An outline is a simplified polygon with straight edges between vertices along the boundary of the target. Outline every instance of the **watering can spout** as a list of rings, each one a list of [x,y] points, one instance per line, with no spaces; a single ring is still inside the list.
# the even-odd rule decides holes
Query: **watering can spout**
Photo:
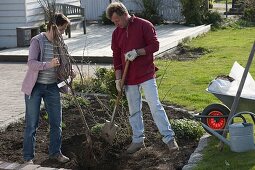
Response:
[[[215,136],[225,144],[229,146],[230,146],[230,141],[229,141],[221,135],[209,127],[203,123],[202,124],[203,128],[204,128],[209,131],[209,132]]]

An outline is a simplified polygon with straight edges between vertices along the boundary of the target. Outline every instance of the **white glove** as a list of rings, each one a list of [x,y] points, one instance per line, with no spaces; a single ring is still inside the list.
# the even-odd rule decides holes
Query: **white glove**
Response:
[[[119,80],[115,80],[116,88],[119,93],[121,90],[121,79],[117,79]]]
[[[138,55],[135,49],[133,49],[133,50],[126,53],[125,56],[125,60],[128,61],[126,60],[133,61]]]

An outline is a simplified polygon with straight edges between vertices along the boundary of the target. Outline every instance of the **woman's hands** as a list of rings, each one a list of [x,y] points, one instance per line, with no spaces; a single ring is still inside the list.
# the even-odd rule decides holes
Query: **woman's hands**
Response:
[[[52,67],[56,67],[60,65],[59,59],[57,58],[53,58],[50,63],[50,64]]]

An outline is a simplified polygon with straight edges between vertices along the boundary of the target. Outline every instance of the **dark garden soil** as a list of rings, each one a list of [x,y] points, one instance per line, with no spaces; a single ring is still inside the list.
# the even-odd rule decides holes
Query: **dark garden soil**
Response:
[[[160,133],[154,123],[147,105],[144,102],[143,107],[145,130],[146,139],[145,140],[146,148],[144,148],[132,155],[125,154],[125,151],[130,143],[131,141],[131,134],[128,119],[128,112],[124,104],[120,108],[116,118],[116,122],[121,128],[118,132],[113,145],[110,145],[101,138],[96,128],[92,132],[92,138],[93,144],[91,149],[88,148],[86,142],[85,129],[79,112],[75,107],[63,108],[63,128],[62,153],[67,156],[72,160],[64,165],[48,159],[49,127],[47,121],[47,119],[43,118],[44,113],[42,110],[42,116],[39,123],[39,127],[37,132],[36,147],[36,153],[34,163],[46,167],[64,168],[78,170],[94,169],[111,170],[131,170],[142,169],[146,170],[151,169],[160,169],[164,170],[171,169],[182,169],[197,146],[198,141],[191,141],[177,138],[180,150],[173,153],[170,153],[166,145],[162,142]],[[0,158],[2,161],[22,163],[22,146],[24,125],[24,121],[10,125],[5,132],[0,132]],[[111,109],[108,110],[110,103],[109,97],[105,96],[101,97],[90,96],[88,99],[89,103],[88,107],[83,107],[88,125],[91,128],[98,123],[103,123],[107,120],[110,120]],[[169,107],[165,108],[169,119],[191,118],[189,114],[174,110]]]

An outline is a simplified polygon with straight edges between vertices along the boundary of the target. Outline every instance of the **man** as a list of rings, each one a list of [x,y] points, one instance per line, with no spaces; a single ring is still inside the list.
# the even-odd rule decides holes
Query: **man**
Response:
[[[119,2],[114,2],[107,7],[106,14],[109,19],[117,26],[112,35],[112,43],[111,47],[113,52],[113,62],[115,71],[116,83],[116,87],[119,92],[121,89],[120,80],[127,60],[131,61],[129,67],[125,82],[125,92],[127,97],[130,115],[129,119],[133,134],[131,144],[127,150],[127,153],[132,154],[144,147],[144,127],[142,115],[142,104],[141,89],[143,89],[145,97],[147,101],[154,120],[160,132],[163,136],[163,142],[166,143],[171,152],[178,150],[179,148],[174,138],[174,134],[164,109],[159,100],[157,87],[155,77],[155,72],[156,68],[153,62],[154,58],[153,53],[159,50],[159,42],[158,42],[154,26],[148,21],[134,16],[130,16],[125,6]]]
[[[58,58],[54,58],[53,47],[54,34],[53,33],[53,26],[57,26],[57,30],[62,35],[70,22],[68,18],[60,13],[54,15],[55,23],[49,22],[46,32],[41,33],[36,36],[32,38],[29,49],[29,53],[27,65],[28,65],[28,69],[22,85],[22,90],[25,94],[25,103],[26,107],[25,118],[25,126],[23,146],[23,156],[26,163],[33,164],[33,160],[35,155],[35,151],[36,133],[38,126],[40,114],[40,108],[41,100],[44,99],[45,107],[49,117],[50,130],[50,134],[49,157],[63,163],[69,162],[69,158],[65,156],[61,153],[61,149],[62,131],[61,125],[62,119],[62,112],[60,98],[60,90],[57,85],[57,74],[56,69],[60,64]]]

